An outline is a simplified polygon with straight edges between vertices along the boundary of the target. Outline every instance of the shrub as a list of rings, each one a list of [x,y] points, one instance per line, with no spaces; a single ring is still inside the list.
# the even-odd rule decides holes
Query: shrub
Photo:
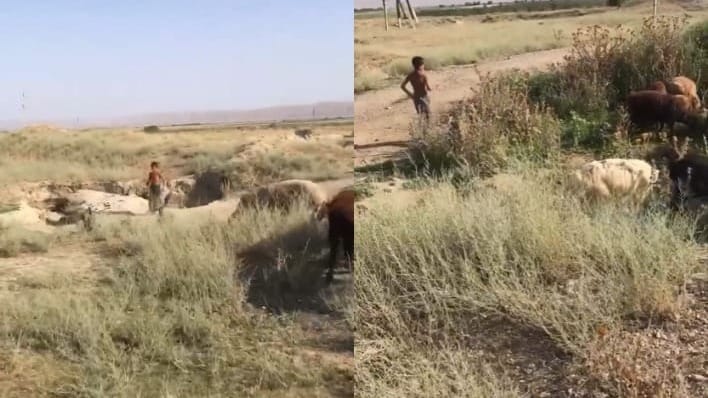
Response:
[[[158,126],[154,125],[148,125],[150,126],[145,126],[143,129],[144,132],[148,133],[152,133],[159,132],[160,130]]]
[[[550,72],[532,77],[530,95],[533,100],[551,106],[561,118],[569,118],[572,110],[583,117],[616,110],[630,91],[640,89],[657,80],[670,78],[681,74],[694,77],[700,75],[697,49],[690,37],[683,34],[687,22],[686,18],[672,17],[657,17],[656,21],[648,17],[638,30],[629,30],[621,26],[613,29],[597,25],[582,28],[573,34],[573,42],[570,53],[563,64],[553,67]],[[703,37],[698,33],[691,33],[698,38]]]
[[[573,45],[564,63],[552,66],[548,72],[531,75],[514,72],[492,78],[484,78],[474,99],[461,102],[449,112],[447,121],[431,128],[416,128],[413,134],[421,146],[419,154],[431,169],[446,169],[461,163],[468,164],[475,174],[488,175],[507,165],[510,159],[517,158],[542,162],[557,154],[561,143],[566,147],[584,147],[620,152],[627,150],[608,140],[624,121],[621,109],[626,97],[631,91],[640,89],[657,80],[665,80],[678,75],[686,75],[696,80],[700,94],[708,85],[701,80],[701,76],[708,74],[708,23],[701,23],[686,31],[687,18],[683,17],[658,17],[646,19],[640,28],[632,30],[620,26],[614,29],[596,25],[582,28],[573,34]]]
[[[472,99],[457,104],[448,114],[449,123],[429,129],[421,129],[414,134],[414,138],[421,144],[421,154],[433,169],[444,169],[460,162],[468,164],[476,175],[489,175],[506,166],[511,157],[535,161],[544,161],[558,154],[561,127],[559,121],[545,106],[531,103],[528,99],[528,75],[514,72],[494,77],[488,76],[484,78],[478,92]]]

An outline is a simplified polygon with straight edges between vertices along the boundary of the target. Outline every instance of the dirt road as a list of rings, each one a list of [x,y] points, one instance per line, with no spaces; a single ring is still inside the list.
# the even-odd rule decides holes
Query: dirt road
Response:
[[[414,107],[397,85],[388,88],[364,93],[355,97],[355,165],[360,166],[379,162],[400,156],[409,137],[409,129],[415,115]],[[553,63],[561,61],[568,52],[568,48],[525,53],[502,60],[485,62],[472,66],[450,67],[428,73],[432,88],[431,99],[432,112],[437,112],[454,102],[470,95],[471,91],[479,82],[478,71],[482,74],[516,68],[524,70],[542,69]]]

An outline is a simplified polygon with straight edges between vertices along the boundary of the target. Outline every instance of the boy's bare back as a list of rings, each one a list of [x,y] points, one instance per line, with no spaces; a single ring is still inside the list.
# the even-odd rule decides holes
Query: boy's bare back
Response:
[[[426,74],[421,70],[414,70],[406,77],[406,81],[411,83],[411,85],[413,88],[413,98],[421,98],[426,96],[430,90]]]

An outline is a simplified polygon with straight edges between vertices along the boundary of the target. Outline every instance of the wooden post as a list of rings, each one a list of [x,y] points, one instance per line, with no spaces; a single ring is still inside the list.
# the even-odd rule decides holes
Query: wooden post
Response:
[[[406,0],[407,5],[409,10],[409,12],[415,23],[418,23],[418,19],[414,8],[411,5],[410,0]]]
[[[385,23],[385,30],[387,31],[389,30],[388,17],[387,7],[386,0],[382,0],[383,4],[384,13]]]
[[[653,17],[655,20],[657,16],[658,4],[658,0],[653,0]]]
[[[415,25],[412,19],[408,14],[406,10],[402,0],[398,0],[398,4],[400,8],[401,14],[405,20],[406,18],[412,27],[415,28]]]
[[[401,9],[400,0],[396,0],[396,4],[397,22],[397,27],[400,28],[401,26]]]

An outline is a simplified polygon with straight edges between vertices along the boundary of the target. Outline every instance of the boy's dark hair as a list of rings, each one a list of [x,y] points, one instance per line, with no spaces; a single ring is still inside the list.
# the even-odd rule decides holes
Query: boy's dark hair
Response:
[[[417,69],[424,64],[424,60],[423,57],[419,56],[414,56],[412,59],[412,63],[413,67]]]
[[[150,167],[152,168],[157,167],[159,166],[158,162],[154,161],[152,163],[151,161]]]

